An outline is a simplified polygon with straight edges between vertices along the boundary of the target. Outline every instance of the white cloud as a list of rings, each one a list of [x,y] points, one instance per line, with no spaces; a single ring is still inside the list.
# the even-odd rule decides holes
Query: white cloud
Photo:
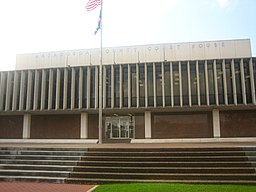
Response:
[[[237,5],[238,1],[239,0],[215,0],[218,7],[223,8],[221,9],[233,8]]]
[[[224,8],[229,7],[232,1],[233,0],[216,0],[218,5],[220,8]]]

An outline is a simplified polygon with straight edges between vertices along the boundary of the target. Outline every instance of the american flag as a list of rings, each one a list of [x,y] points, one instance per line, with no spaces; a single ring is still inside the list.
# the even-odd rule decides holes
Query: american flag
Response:
[[[95,9],[98,5],[101,5],[101,0],[89,0],[85,7],[87,11],[91,11]]]
[[[100,13],[98,21],[98,25],[96,29],[94,34],[96,35],[99,29],[101,29],[101,24],[102,14],[102,10],[100,10]]]

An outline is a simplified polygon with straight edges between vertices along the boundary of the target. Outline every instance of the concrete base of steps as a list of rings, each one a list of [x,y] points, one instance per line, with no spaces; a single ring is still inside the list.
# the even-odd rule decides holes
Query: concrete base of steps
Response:
[[[255,185],[256,183],[256,181],[246,181],[238,180],[240,181],[234,180],[223,181],[219,180],[176,180],[178,179],[172,180],[171,179],[165,180],[150,180],[146,179],[138,180],[124,179],[120,179],[94,178],[74,178],[76,179],[71,178],[67,178],[65,181],[65,183],[74,184],[102,184],[121,183],[150,183],[154,182],[161,183],[177,183],[204,184],[245,184],[249,185],[250,184]]]
[[[68,178],[73,169],[81,159],[81,157],[85,155],[87,148],[59,148],[27,147],[2,147],[0,150],[0,181],[8,181],[12,182],[16,181],[35,182],[61,183],[65,183],[65,178]]]
[[[36,182],[40,183],[38,182],[53,183],[58,183],[60,184],[67,183],[66,180],[66,178],[58,177],[46,177],[32,176],[34,177],[28,176],[0,176],[0,182]]]
[[[110,183],[153,182],[171,182],[194,183],[227,183],[256,184],[256,147],[228,147],[172,148],[165,148],[157,147],[149,148],[123,147],[120,148],[116,147],[98,148],[66,148],[18,147],[4,147],[0,148],[0,181],[22,181],[35,182],[91,184]]]
[[[206,148],[200,147],[202,148],[89,148],[86,154],[74,169],[67,181],[70,182],[93,183],[138,182],[168,182],[199,183],[242,183],[251,184],[256,183],[255,163],[256,161],[256,147],[230,147],[226,148],[224,147]]]

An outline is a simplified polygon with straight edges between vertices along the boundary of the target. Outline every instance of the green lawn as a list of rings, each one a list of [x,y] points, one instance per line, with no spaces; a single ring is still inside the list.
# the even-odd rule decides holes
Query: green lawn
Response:
[[[107,184],[98,186],[93,192],[170,192],[222,192],[256,192],[256,185],[219,185],[215,184],[211,185],[203,184],[184,184],[164,183],[134,183],[130,184]]]

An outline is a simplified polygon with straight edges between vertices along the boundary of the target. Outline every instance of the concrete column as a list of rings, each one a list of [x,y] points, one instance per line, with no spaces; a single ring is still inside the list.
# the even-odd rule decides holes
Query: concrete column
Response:
[[[137,62],[136,67],[136,98],[137,96],[136,100],[137,104],[137,108],[139,108],[139,96],[140,98],[139,91],[139,67]]]
[[[71,77],[71,109],[74,109],[75,107],[75,80],[76,76],[75,78],[76,75],[75,68],[72,68]]]
[[[131,106],[131,73],[130,64],[128,64],[128,108],[132,107]]]
[[[145,111],[145,138],[147,139],[151,139],[151,112],[149,111]]]
[[[103,78],[102,76],[103,80],[102,84],[103,88],[103,95],[102,93],[103,99],[103,109],[106,108],[106,97],[107,99],[106,94],[106,66],[104,66],[102,67],[103,73]]]
[[[80,139],[88,139],[88,113],[82,112],[81,115],[81,120],[80,135]]]
[[[251,87],[252,100],[253,104],[256,104],[255,89],[254,77],[253,68],[252,57],[250,60],[249,67],[250,71],[249,69],[250,73],[250,77]]]
[[[87,67],[87,93],[86,91],[87,97],[87,106],[86,104],[88,110],[90,107],[90,79],[91,75],[90,77],[91,73],[90,75],[91,71],[91,68],[89,67]]]
[[[220,123],[219,110],[217,109],[213,109],[212,113],[213,121],[213,134],[214,138],[219,138],[220,136]]]
[[[11,100],[11,86],[12,82],[11,84],[12,78],[12,72],[8,71],[7,76],[7,77],[6,92],[5,90],[6,94],[5,105],[5,111],[6,111],[10,110]]]
[[[23,121],[23,139],[29,139],[30,137],[31,123],[31,114],[24,114]]]
[[[114,89],[115,91],[114,87],[115,89],[114,85],[115,87],[114,77],[115,73],[114,75],[114,66],[112,63],[111,68],[111,107],[113,110],[114,106]]]
[[[61,73],[60,69],[57,69],[56,85],[56,102],[55,105],[56,103],[55,108],[57,111],[59,109],[60,99],[60,83]]]
[[[99,106],[98,107],[99,103],[99,99],[103,99],[101,98],[99,98],[99,74],[98,70],[99,72],[99,67],[96,66],[95,69],[95,108],[96,110]]]
[[[120,92],[119,90],[120,96],[120,108],[122,108],[122,102],[123,98],[122,91],[122,65],[120,65],[119,70],[119,74],[120,72],[119,76],[120,74],[119,79],[120,77],[119,82],[120,82],[119,84],[119,88]]]

